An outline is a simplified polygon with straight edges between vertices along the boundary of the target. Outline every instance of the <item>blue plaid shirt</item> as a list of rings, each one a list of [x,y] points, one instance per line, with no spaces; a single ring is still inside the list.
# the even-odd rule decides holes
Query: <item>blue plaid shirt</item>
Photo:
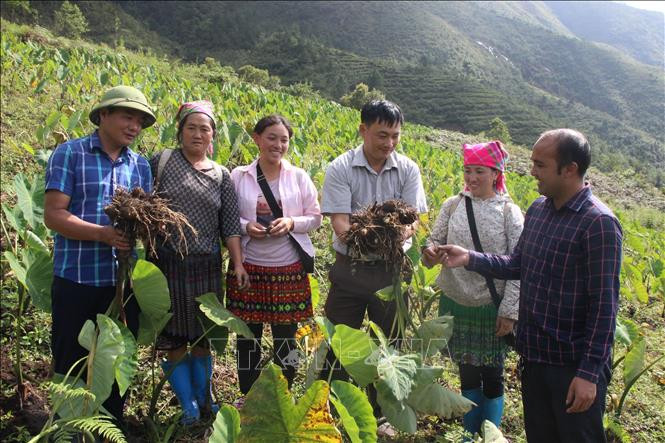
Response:
[[[560,365],[576,365],[578,376],[596,384],[600,372],[609,366],[614,335],[620,285],[619,280],[622,252],[622,229],[614,214],[592,194],[590,187],[586,186],[557,211],[551,199],[539,198],[528,209],[522,234],[512,255],[504,256],[471,252],[467,268],[500,279],[520,279],[521,283],[516,342],[517,351],[526,361]]]
[[[152,176],[148,161],[128,148],[124,149],[119,157],[114,162],[102,149],[100,140],[96,131],[89,136],[65,142],[57,147],[49,159],[46,175],[46,190],[57,190],[71,197],[69,212],[85,221],[100,225],[111,225],[110,220],[103,210],[111,201],[115,189],[122,187],[129,189],[141,186],[147,193],[152,189]],[[117,265],[114,248],[100,242],[72,240],[56,233],[54,251],[54,275],[86,285],[101,287],[115,285],[115,273]]]

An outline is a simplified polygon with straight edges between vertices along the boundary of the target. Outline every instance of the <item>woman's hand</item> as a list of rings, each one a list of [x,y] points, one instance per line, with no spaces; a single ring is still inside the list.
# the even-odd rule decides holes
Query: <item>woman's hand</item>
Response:
[[[234,273],[237,280],[239,289],[246,289],[250,287],[250,281],[249,276],[242,264],[234,265]]]
[[[437,245],[433,245],[423,249],[422,260],[425,265],[429,267],[433,266],[437,264],[442,264],[444,257],[444,253]]]
[[[269,226],[268,232],[270,236],[279,237],[287,235],[293,228],[294,222],[292,218],[288,217],[284,217],[273,220]]]
[[[262,225],[256,222],[248,222],[246,226],[247,233],[251,238],[258,239],[262,239],[266,237],[268,233],[267,229]]]
[[[516,321],[505,317],[497,316],[496,324],[496,328],[495,332],[497,337],[501,337],[509,334],[513,329],[515,322]]]

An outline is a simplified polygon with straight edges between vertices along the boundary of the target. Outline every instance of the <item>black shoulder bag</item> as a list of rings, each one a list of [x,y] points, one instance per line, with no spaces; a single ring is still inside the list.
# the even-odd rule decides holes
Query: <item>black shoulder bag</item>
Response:
[[[465,203],[467,216],[474,246],[477,252],[484,253],[480,242],[472,206],[472,202],[471,197],[465,196]],[[497,309],[499,309],[501,302],[492,278],[485,276],[486,282],[493,301]],[[504,336],[506,344],[510,347],[515,347],[515,339],[514,332],[511,331],[510,333]]]
[[[276,200],[257,161],[256,169],[257,167],[257,181],[270,208],[275,218],[279,218],[283,217],[283,213]],[[304,269],[308,273],[314,273],[314,257],[310,256],[290,233],[286,234],[296,250]]]

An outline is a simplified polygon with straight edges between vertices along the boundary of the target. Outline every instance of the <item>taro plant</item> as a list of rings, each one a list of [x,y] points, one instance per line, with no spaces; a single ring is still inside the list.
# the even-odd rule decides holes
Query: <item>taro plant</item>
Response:
[[[452,333],[452,316],[427,317],[437,293],[431,288],[439,270],[426,268],[418,263],[419,254],[414,246],[409,252],[411,278],[408,283],[401,281],[400,272],[402,265],[395,267],[395,284],[376,293],[384,301],[396,300],[397,312],[390,336],[399,331],[401,347],[389,340],[378,326],[370,321],[367,331],[352,328],[345,325],[332,325],[327,319],[319,317],[315,319],[316,326],[309,334],[318,347],[312,353],[311,362],[307,370],[306,385],[310,385],[321,370],[328,349],[332,349],[338,361],[346,370],[361,389],[373,384],[377,392],[377,400],[383,413],[393,426],[404,432],[416,433],[417,412],[449,418],[462,415],[470,409],[473,403],[458,394],[443,387],[436,381],[443,374],[443,368],[428,365],[427,361],[446,345]],[[402,293],[407,295],[410,305],[408,309]]]
[[[31,299],[34,306],[45,312],[51,312],[50,290],[53,273],[53,264],[50,251],[47,245],[49,235],[43,221],[44,187],[43,177],[35,176],[30,182],[20,173],[13,178],[17,201],[13,209],[3,203],[2,208],[6,220],[15,234],[12,240],[7,225],[2,221],[3,234],[10,247],[3,255],[16,279],[18,300],[15,311],[12,315],[14,319],[14,368],[17,379],[17,390],[20,408],[26,396],[26,388],[23,375],[22,362],[21,337],[24,332],[24,316]]]
[[[620,398],[615,406],[615,417],[619,418],[622,412],[628,394],[639,378],[647,372],[665,356],[663,353],[648,364],[646,360],[646,353],[647,345],[644,333],[638,325],[630,319],[619,317],[617,321],[616,332],[616,342],[625,346],[625,353],[613,361],[613,369],[615,369],[621,364],[623,364],[623,374],[624,388]]]
[[[647,343],[642,330],[634,321],[620,316],[617,320],[615,336],[615,346],[620,345],[625,346],[625,352],[614,360],[612,367],[614,371],[623,363],[622,371],[624,386],[623,390],[619,398],[613,395],[610,398],[610,408],[615,410],[613,416],[606,414],[604,418],[604,425],[607,433],[613,435],[617,441],[630,441],[629,435],[623,428],[619,420],[624,408],[625,402],[629,393],[637,381],[665,356],[663,353],[649,363],[646,362],[646,355]]]
[[[288,390],[287,382],[278,366],[271,363],[263,371],[247,395],[245,405],[239,413],[234,407],[226,405],[218,412],[209,441],[213,443],[232,442],[260,442],[271,441],[277,443],[314,441],[321,442],[342,442],[342,436],[331,413],[329,404],[333,404],[349,437],[352,442],[376,442],[376,422],[370,405],[364,393],[357,387],[347,382],[335,381],[330,385],[325,381],[319,380],[312,383],[301,398],[295,401]]]
[[[244,321],[234,315],[223,307],[216,294],[211,292],[201,295],[196,299],[199,303],[199,307],[206,319],[202,322],[203,332],[201,336],[191,344],[192,347],[197,345],[201,340],[210,339],[213,347],[218,352],[223,352],[227,341],[229,330],[246,338],[254,338],[253,334]],[[153,440],[158,441],[164,440],[160,436],[158,417],[156,413],[158,398],[171,372],[162,375],[153,387],[150,402],[148,414],[144,419]],[[150,324],[157,324],[157,329],[151,329],[149,335],[139,333],[139,343],[153,343],[156,339],[157,335],[170,319],[171,313],[166,316],[159,317],[146,322]],[[166,430],[167,435],[174,431],[171,427]],[[163,284],[166,285],[166,279]]]
[[[108,413],[101,404],[109,397],[113,384],[117,382],[121,396],[127,391],[138,370],[138,344],[157,336],[170,317],[170,299],[166,279],[155,265],[144,260],[137,260],[130,277],[133,291],[140,308],[138,340],[116,313],[112,315],[113,302],[104,314],[98,314],[95,322],[88,320],[82,328],[78,338],[79,344],[89,351],[88,355],[74,364],[66,374],[56,374],[50,385],[51,412],[42,430],[32,441],[37,442],[52,435],[56,440],[65,439],[76,433],[92,436],[93,432],[114,442],[125,442],[123,434],[110,420]],[[80,378],[85,370],[86,374],[85,381]]]

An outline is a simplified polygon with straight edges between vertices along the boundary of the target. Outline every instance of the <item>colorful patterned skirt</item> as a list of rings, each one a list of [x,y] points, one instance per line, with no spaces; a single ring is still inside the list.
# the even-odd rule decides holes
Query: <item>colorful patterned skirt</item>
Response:
[[[183,259],[176,253],[163,249],[158,249],[158,259],[150,258],[149,260],[156,264],[165,276],[167,280],[171,299],[171,310],[174,314],[157,341],[157,349],[164,350],[176,349],[196,340],[203,332],[199,318],[203,318],[204,314],[199,310],[199,304],[195,299],[201,295],[210,292],[216,293],[221,300],[223,295],[221,290],[222,276],[222,269],[221,254],[188,255]],[[202,340],[197,346],[207,347],[207,340]]]
[[[505,340],[495,335],[497,310],[493,303],[477,307],[470,307],[461,305],[442,294],[439,303],[439,315],[450,315],[454,316],[453,333],[448,345],[452,360],[459,364],[465,364],[477,366],[502,367],[504,362],[506,350]]]
[[[239,290],[236,277],[230,272],[227,273],[227,298],[226,303],[227,309],[247,323],[293,324],[313,317],[311,298],[311,290],[307,274],[304,270],[302,265],[299,261],[290,265],[277,267],[268,267],[256,265],[245,262],[243,265],[250,278],[250,288]]]

